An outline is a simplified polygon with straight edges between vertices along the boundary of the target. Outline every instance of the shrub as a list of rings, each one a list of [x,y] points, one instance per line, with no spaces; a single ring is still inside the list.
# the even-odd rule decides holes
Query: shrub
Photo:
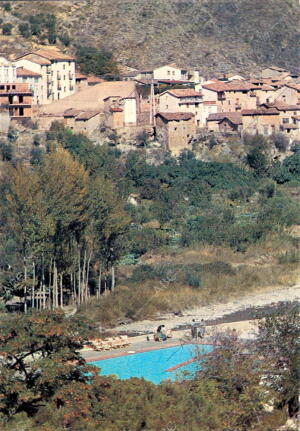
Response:
[[[278,151],[282,152],[286,152],[288,148],[289,144],[289,140],[283,133],[279,133],[271,136],[271,141],[274,145]]]
[[[77,48],[76,54],[77,56],[77,61],[83,73],[99,75],[110,74],[118,73],[117,65],[113,58],[113,54],[106,50],[98,50],[97,48],[90,46],[81,46]]]
[[[11,11],[11,5],[8,1],[7,3],[3,3],[3,9],[8,12],[9,11]]]
[[[13,146],[10,144],[12,143],[0,142],[0,153],[3,161],[11,161],[13,157]]]
[[[22,23],[20,24],[19,24],[18,28],[21,35],[25,38],[29,38],[31,35],[30,27],[28,23]]]
[[[11,23],[5,23],[4,25],[3,23],[2,30],[2,34],[5,35],[11,35],[12,30],[13,26]]]
[[[70,45],[71,41],[71,40],[68,34],[64,34],[59,37],[61,41],[66,47]]]
[[[186,283],[190,286],[194,288],[197,288],[201,287],[201,278],[199,273],[195,271],[191,270],[187,272],[186,271],[185,279]]]
[[[294,140],[291,146],[291,151],[295,153],[300,153],[300,141],[295,140],[295,142]]]

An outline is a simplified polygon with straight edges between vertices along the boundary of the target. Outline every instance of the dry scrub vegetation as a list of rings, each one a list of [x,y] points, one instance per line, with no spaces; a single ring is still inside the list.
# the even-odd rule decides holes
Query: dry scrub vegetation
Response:
[[[135,266],[133,272],[131,267],[121,268],[120,283],[116,291],[106,296],[102,296],[100,300],[89,304],[83,308],[91,318],[105,326],[112,326],[121,321],[139,320],[153,318],[162,313],[177,312],[193,307],[228,301],[250,293],[273,289],[277,287],[291,286],[295,284],[300,274],[299,262],[294,257],[289,263],[289,256],[295,257],[295,252],[299,255],[298,240],[282,233],[269,235],[266,240],[250,247],[245,253],[235,252],[231,249],[226,247],[203,246],[198,248],[177,250],[172,253],[163,251],[151,256],[144,256],[143,263]],[[282,256],[288,256],[281,264]]]

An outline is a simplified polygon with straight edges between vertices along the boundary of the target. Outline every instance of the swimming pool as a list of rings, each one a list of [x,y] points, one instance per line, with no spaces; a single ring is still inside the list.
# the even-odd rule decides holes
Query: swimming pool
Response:
[[[197,362],[193,362],[172,371],[166,371],[169,369],[194,358],[196,354],[203,354],[212,350],[212,345],[196,345],[189,344],[185,345],[167,348],[140,353],[130,354],[126,356],[117,357],[98,361],[90,362],[90,364],[100,368],[100,375],[115,375],[120,379],[128,379],[132,377],[139,377],[152,382],[158,384],[164,380],[169,379],[173,381],[183,378],[183,373],[192,373],[196,371],[198,365]]]

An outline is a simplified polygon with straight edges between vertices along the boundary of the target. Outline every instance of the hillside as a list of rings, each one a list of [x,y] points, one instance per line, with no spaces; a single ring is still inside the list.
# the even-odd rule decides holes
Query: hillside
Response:
[[[300,39],[300,9],[299,2],[294,0],[117,0],[84,0],[73,2],[18,2],[12,6],[12,10],[4,13],[3,22],[11,22],[16,26],[26,16],[42,12],[55,14],[57,21],[57,34],[70,35],[71,43],[67,49],[71,51],[77,45],[93,45],[111,50],[122,64],[138,68],[145,68],[168,62],[176,62],[180,65],[196,66],[204,73],[215,71],[255,71],[260,65],[275,64],[289,68],[298,68],[300,57],[299,43]],[[1,51],[7,52],[13,47],[19,51],[40,41],[37,37],[24,39],[13,29],[13,36],[1,36]],[[14,38],[18,39],[17,45]]]

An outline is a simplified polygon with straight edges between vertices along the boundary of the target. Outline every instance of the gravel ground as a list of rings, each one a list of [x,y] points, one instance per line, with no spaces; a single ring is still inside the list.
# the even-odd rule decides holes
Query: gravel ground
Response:
[[[203,319],[209,324],[215,324],[248,320],[254,317],[253,313],[256,311],[260,312],[265,311],[267,312],[273,309],[280,303],[285,302],[295,302],[300,301],[300,283],[291,287],[279,288],[273,288],[261,293],[255,293],[244,296],[237,300],[227,302],[225,301],[215,304],[191,309],[184,311],[182,316],[177,316],[170,314],[163,315],[160,319],[139,321],[115,327],[113,330],[119,333],[138,334],[143,334],[152,333],[160,324],[164,324],[171,329],[176,329],[183,328],[188,325],[189,326],[193,318],[198,320]]]

